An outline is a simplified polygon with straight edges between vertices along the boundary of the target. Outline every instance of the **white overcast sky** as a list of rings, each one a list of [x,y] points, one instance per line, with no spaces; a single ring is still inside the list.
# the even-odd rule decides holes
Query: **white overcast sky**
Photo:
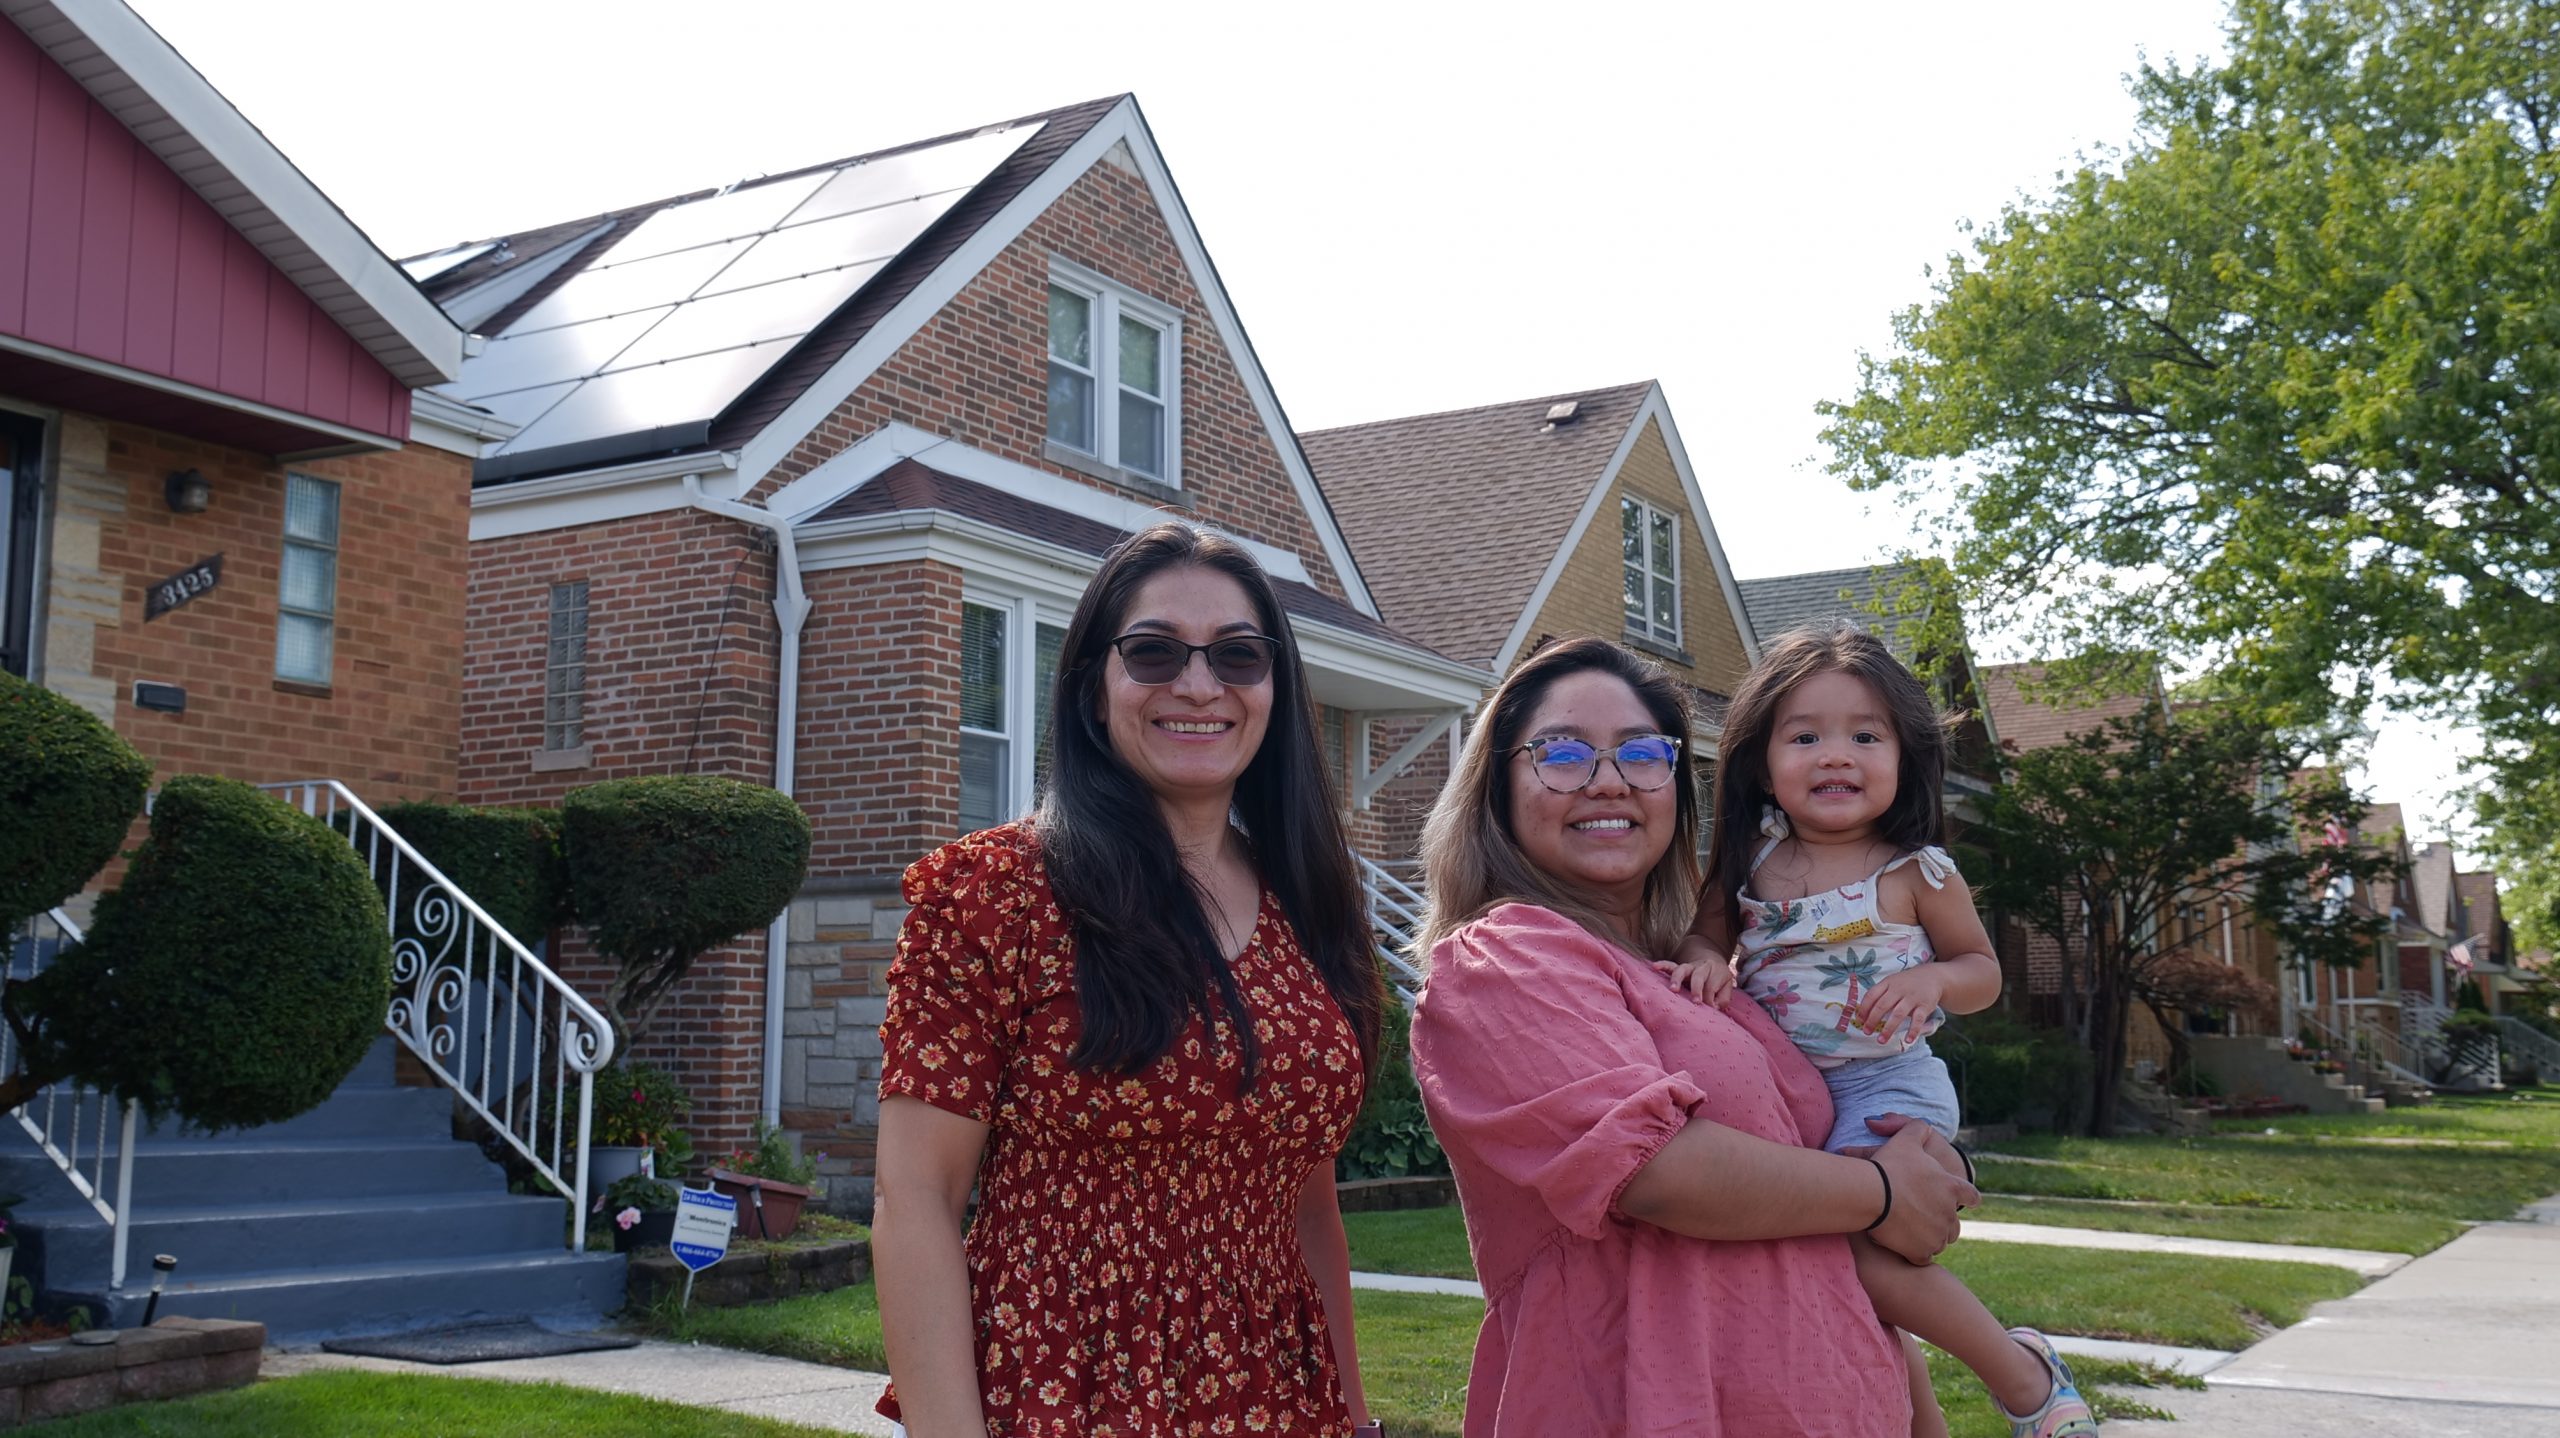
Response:
[[[1857,350],[1886,345],[1890,313],[1927,295],[1925,268],[1962,242],[1959,225],[2045,187],[2080,152],[2127,138],[2134,110],[2122,80],[2142,56],[2193,58],[2219,50],[2221,0],[2149,0],[2127,5],[1849,0],[1816,6],[1369,3],[1032,5],[546,0],[383,7],[332,0],[128,0],[381,245],[397,257],[1128,90],[1136,93],[1282,402],[1302,430],[1652,378],[1664,383],[1729,557],[1742,577],[1857,565],[1908,540],[1909,516],[1851,494],[1821,472],[1814,403],[1853,386]],[[2413,725],[2390,725],[2369,768],[2376,798],[2407,803],[2420,838],[2451,822],[2452,755]],[[1977,616],[1989,657],[2023,657]]]

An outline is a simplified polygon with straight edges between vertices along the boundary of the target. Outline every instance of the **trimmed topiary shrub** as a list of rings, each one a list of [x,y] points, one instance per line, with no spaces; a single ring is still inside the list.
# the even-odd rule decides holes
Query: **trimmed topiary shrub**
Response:
[[[2037,1027],[1995,1009],[1952,1018],[1931,1041],[1932,1051],[1947,1062],[1959,1085],[1965,1124],[2020,1123],[2025,1126],[2067,1130],[2074,1127],[2086,1098],[2094,1059],[2062,1030]]]
[[[796,895],[806,873],[811,829],[801,808],[776,790],[742,781],[705,775],[670,775],[604,782],[571,792],[563,802],[563,842],[574,910],[601,952],[616,961],[620,969],[607,994],[606,1010],[624,1046],[637,1040],[697,955],[772,921]]]
[[[145,798],[151,764],[106,725],[62,696],[12,676],[0,674],[0,932],[14,922],[42,913],[75,894],[114,857]]]
[[[31,1030],[24,1070],[7,1087],[29,1089],[68,1075],[211,1131],[289,1119],[327,1099],[381,1031],[391,991],[387,916],[363,861],[328,827],[238,781],[182,775],[166,783],[122,887],[101,899],[87,939],[33,981],[10,986],[7,1006]],[[18,1101],[0,1089],[0,1108]]]
[[[461,805],[413,802],[390,805],[379,812],[384,821],[528,949],[540,943],[555,925],[567,918],[567,877],[560,839],[561,817],[557,810],[532,808],[474,808]]]

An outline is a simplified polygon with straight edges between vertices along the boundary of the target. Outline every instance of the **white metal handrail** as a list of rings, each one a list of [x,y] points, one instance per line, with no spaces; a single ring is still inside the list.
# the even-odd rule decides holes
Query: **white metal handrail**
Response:
[[[614,1033],[600,1013],[340,782],[310,779],[258,786],[342,833],[368,866],[385,899],[393,941],[393,993],[385,1023],[400,1043],[572,1203],[571,1250],[584,1250],[594,1074],[613,1059]],[[546,1080],[546,1029],[558,1030],[548,1047]]]
[[[2496,1044],[2494,1038],[2484,1059],[2476,1049],[2468,1054],[2458,1053],[2441,1032],[2442,1025],[2454,1012],[2449,1006],[2436,1002],[2429,992],[2403,989],[2400,999],[2404,1033],[2417,1051],[2442,1061],[2446,1070],[2445,1086],[2460,1087],[2459,1079],[2480,1087],[2496,1087],[2500,1072]]]
[[[1402,1004],[1410,1008],[1424,979],[1423,972],[1410,956],[1410,945],[1421,928],[1421,916],[1427,905],[1423,894],[1356,850],[1354,857],[1360,873],[1374,950],[1389,974],[1389,983]]]
[[[2545,1077],[2545,1083],[2560,1079],[2560,1042],[2511,1015],[2497,1015],[2498,1025],[2508,1047],[2527,1056]]]
[[[120,1290],[124,1285],[129,1247],[132,1175],[138,1107],[129,1101],[121,1106],[112,1199],[108,1198],[108,1128],[117,1108],[112,1095],[68,1080],[47,1086],[12,1115],[110,1229],[110,1290]],[[57,907],[8,935],[5,976],[12,983],[30,979],[85,937],[76,923]],[[14,1030],[0,1023],[0,1073],[14,1073],[20,1060]]]

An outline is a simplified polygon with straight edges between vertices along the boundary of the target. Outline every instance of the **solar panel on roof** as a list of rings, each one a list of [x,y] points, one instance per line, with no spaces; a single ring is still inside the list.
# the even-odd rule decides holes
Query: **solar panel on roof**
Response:
[[[663,306],[571,325],[509,333],[488,341],[482,353],[466,364],[451,392],[469,399],[557,381],[562,375],[589,375],[607,366],[645,332],[671,312],[673,306]]]
[[[515,454],[707,422],[729,406],[799,339],[813,330],[1042,127],[1033,124],[664,207],[622,237],[464,364],[462,376],[445,390],[525,418],[525,428],[499,452]]]
[[[642,363],[656,363],[735,345],[802,335],[858,288],[883,261],[695,299],[679,307],[605,367],[608,372]]]
[[[746,250],[749,241],[735,240],[623,264],[612,251],[597,264],[573,276],[507,329],[509,335],[679,303],[691,297],[710,277]]]
[[[827,173],[819,173],[761,183],[658,210],[619,242],[605,259],[618,263],[672,252],[716,241],[746,237],[773,230],[829,178]]]
[[[698,355],[662,364],[647,365],[589,378],[510,442],[510,450],[527,450],[579,443],[705,419],[719,411],[789,347],[786,340]]]
[[[915,197],[971,187],[1022,146],[1041,126],[1023,126],[1012,130],[963,138],[937,146],[878,158],[839,170],[818,192],[793,213],[792,220],[800,224]]]
[[[705,286],[705,296],[857,262],[877,263],[895,255],[959,199],[957,191],[838,217],[812,224],[797,224],[768,235]]]

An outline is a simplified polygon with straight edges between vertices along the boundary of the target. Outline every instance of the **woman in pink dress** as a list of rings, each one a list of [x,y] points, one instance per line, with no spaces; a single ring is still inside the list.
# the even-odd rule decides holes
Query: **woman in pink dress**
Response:
[[[1880,1324],[1858,1280],[1846,1233],[1863,1232],[1913,1262],[1927,1261],[1956,1236],[1956,1209],[1977,1199],[1952,1148],[1923,1125],[1876,1120],[1880,1147],[1868,1158],[1822,1153],[1832,1108],[1819,1074],[1755,1004],[1718,1009],[1689,1001],[1655,970],[1684,933],[1698,880],[1687,692],[1650,663],[1604,640],[1579,640],[1543,649],[1503,682],[1425,832],[1430,974],[1413,1023],[1413,1057],[1428,1115],[1451,1160],[1488,1311],[1474,1357],[1464,1429],[1469,1438],[1671,1435],[1706,1438],[1874,1438],[1910,1432],[1914,1382],[1897,1335]]]

